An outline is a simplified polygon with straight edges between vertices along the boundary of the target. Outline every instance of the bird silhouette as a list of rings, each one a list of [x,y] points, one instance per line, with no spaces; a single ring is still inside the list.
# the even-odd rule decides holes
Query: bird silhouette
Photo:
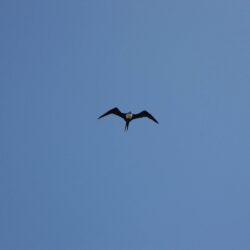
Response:
[[[127,131],[129,126],[129,123],[133,120],[138,118],[142,118],[146,117],[152,120],[156,123],[158,123],[158,122],[150,113],[145,110],[139,113],[135,114],[134,115],[131,111],[127,113],[123,113],[116,107],[111,109],[99,117],[97,118],[99,119],[108,115],[113,114],[118,116],[124,119],[126,123],[125,126],[125,131]]]

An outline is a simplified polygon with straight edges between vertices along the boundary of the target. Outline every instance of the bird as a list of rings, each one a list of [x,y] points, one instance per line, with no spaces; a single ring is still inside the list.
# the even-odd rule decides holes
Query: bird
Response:
[[[98,119],[99,119],[108,115],[113,114],[118,116],[124,119],[125,121],[126,122],[124,131],[127,131],[129,127],[129,123],[133,120],[139,118],[141,118],[146,117],[152,120],[156,123],[158,124],[158,122],[150,113],[145,110],[139,113],[135,114],[130,111],[127,113],[123,113],[116,107],[111,109],[110,110],[98,117]]]

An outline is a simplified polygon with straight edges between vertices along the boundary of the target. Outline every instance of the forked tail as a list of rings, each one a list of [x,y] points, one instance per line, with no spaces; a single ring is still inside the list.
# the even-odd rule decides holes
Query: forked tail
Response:
[[[127,131],[129,126],[129,122],[126,122],[125,129],[124,131]]]

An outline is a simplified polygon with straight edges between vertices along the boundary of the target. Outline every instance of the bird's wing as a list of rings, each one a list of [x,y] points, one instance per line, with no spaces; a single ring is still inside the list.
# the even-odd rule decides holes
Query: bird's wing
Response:
[[[152,120],[157,123],[159,122],[151,115],[151,114],[144,110],[144,111],[141,112],[137,114],[134,114],[132,119],[134,119],[146,117]]]
[[[99,119],[105,116],[112,114],[116,115],[124,119],[125,119],[125,114],[120,111],[117,107],[114,108],[108,111],[99,117],[97,118]]]

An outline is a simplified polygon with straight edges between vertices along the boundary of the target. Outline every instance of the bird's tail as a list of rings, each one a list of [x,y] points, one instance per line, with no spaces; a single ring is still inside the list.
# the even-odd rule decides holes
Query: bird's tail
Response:
[[[129,122],[126,122],[125,128],[124,131],[127,131],[129,126]]]

